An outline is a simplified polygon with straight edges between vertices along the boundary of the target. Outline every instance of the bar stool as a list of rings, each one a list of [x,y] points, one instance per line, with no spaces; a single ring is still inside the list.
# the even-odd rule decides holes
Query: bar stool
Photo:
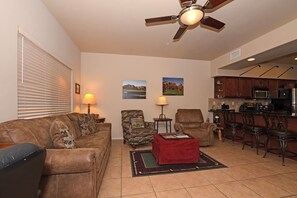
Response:
[[[264,159],[266,156],[267,152],[269,152],[269,150],[274,150],[277,148],[268,148],[269,143],[271,139],[275,139],[279,141],[280,148],[277,149],[282,158],[282,165],[285,166],[284,159],[286,152],[289,153],[293,154],[293,156],[297,156],[297,154],[293,152],[289,151],[287,151],[287,144],[290,142],[297,141],[297,133],[291,132],[293,131],[288,131],[288,116],[283,114],[275,113],[265,113],[264,116],[266,126],[267,138],[265,142],[265,153],[263,157]]]
[[[255,115],[251,112],[241,112],[242,117],[243,121],[243,135],[242,137],[243,141],[243,145],[242,150],[244,150],[244,146],[248,143],[250,143],[252,148],[253,148],[254,142],[254,138],[255,136],[256,150],[257,155],[259,154],[258,149],[260,144],[264,146],[264,143],[261,143],[260,140],[260,136],[265,134],[265,127],[255,125],[254,116]],[[245,140],[246,132],[249,132],[251,136],[251,140],[249,141],[247,141]]]
[[[228,111],[223,111],[224,123],[225,127],[224,129],[223,142],[227,136],[227,138],[231,138],[233,144],[235,140],[237,140],[241,139],[243,138],[237,135],[237,131],[241,129],[242,128],[242,124],[238,122],[236,122],[236,118],[235,111],[233,110],[226,110]],[[229,131],[231,131],[231,135],[225,133]]]

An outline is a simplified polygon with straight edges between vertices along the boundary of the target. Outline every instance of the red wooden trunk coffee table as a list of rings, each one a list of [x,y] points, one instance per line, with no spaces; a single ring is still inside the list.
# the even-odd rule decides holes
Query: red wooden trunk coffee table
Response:
[[[166,134],[158,134],[154,135],[153,139],[152,152],[155,157],[158,164],[177,164],[190,163],[194,163],[198,162],[199,158],[199,140],[196,138],[191,137],[185,138],[175,138],[173,137],[177,134],[172,133]]]

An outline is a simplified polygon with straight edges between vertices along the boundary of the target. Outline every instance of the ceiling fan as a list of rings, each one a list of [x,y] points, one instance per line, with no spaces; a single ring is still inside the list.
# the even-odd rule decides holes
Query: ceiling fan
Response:
[[[148,24],[159,22],[174,21],[178,20],[180,24],[180,26],[178,30],[173,39],[175,40],[180,39],[182,35],[186,30],[188,27],[196,24],[200,22],[200,23],[204,25],[215,29],[218,30],[222,29],[225,25],[226,24],[213,18],[208,16],[204,16],[205,12],[205,10],[210,10],[209,12],[216,7],[229,0],[208,0],[205,4],[204,6],[199,5],[195,4],[197,0],[180,0],[182,7],[182,9],[178,15],[165,16],[161,17],[151,18],[145,19],[145,22]]]

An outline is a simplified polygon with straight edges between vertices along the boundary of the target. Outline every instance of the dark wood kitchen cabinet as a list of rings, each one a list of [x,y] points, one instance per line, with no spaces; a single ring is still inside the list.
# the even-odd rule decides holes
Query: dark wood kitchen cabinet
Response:
[[[243,98],[252,98],[252,79],[250,78],[239,78],[238,81],[238,97]]]
[[[225,79],[225,88],[224,86],[225,92],[225,97],[230,98],[238,97],[238,78],[236,77],[229,77]]]
[[[225,97],[224,90],[224,78],[222,77],[215,77],[214,84],[214,98],[223,98]]]
[[[215,98],[234,98],[238,97],[238,78],[236,77],[216,77],[214,83]]]
[[[252,87],[263,88],[268,88],[269,84],[269,83],[268,79],[261,79],[253,78],[252,83]]]
[[[295,87],[296,81],[294,80],[278,80],[278,88],[290,89]]]
[[[254,87],[261,88],[268,88],[270,93],[270,98],[278,98],[278,90],[281,88],[290,89],[295,87],[297,83],[297,81],[295,80],[274,79],[254,78],[232,77],[215,77],[214,88],[214,97],[217,98],[252,98],[253,96],[253,89]]]
[[[278,80],[273,79],[269,79],[268,82],[268,86],[269,90],[270,98],[278,98]]]

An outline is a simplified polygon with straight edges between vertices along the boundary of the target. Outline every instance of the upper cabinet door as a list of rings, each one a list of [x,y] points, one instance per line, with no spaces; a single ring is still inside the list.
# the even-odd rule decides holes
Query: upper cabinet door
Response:
[[[278,80],[278,88],[291,89],[295,87],[296,81],[294,80]]]
[[[252,79],[250,78],[239,78],[238,81],[238,97],[243,98],[252,98]]]
[[[225,92],[225,97],[228,98],[234,98],[238,97],[238,78],[236,77],[227,77],[225,80],[224,86]]]
[[[278,80],[274,79],[269,79],[268,82],[269,80],[268,86],[269,84],[268,88],[269,87],[270,98],[277,98],[278,96]]]
[[[268,88],[269,86],[269,81],[266,79],[260,79],[254,78],[253,81],[253,86],[252,84],[253,87],[264,88]]]

